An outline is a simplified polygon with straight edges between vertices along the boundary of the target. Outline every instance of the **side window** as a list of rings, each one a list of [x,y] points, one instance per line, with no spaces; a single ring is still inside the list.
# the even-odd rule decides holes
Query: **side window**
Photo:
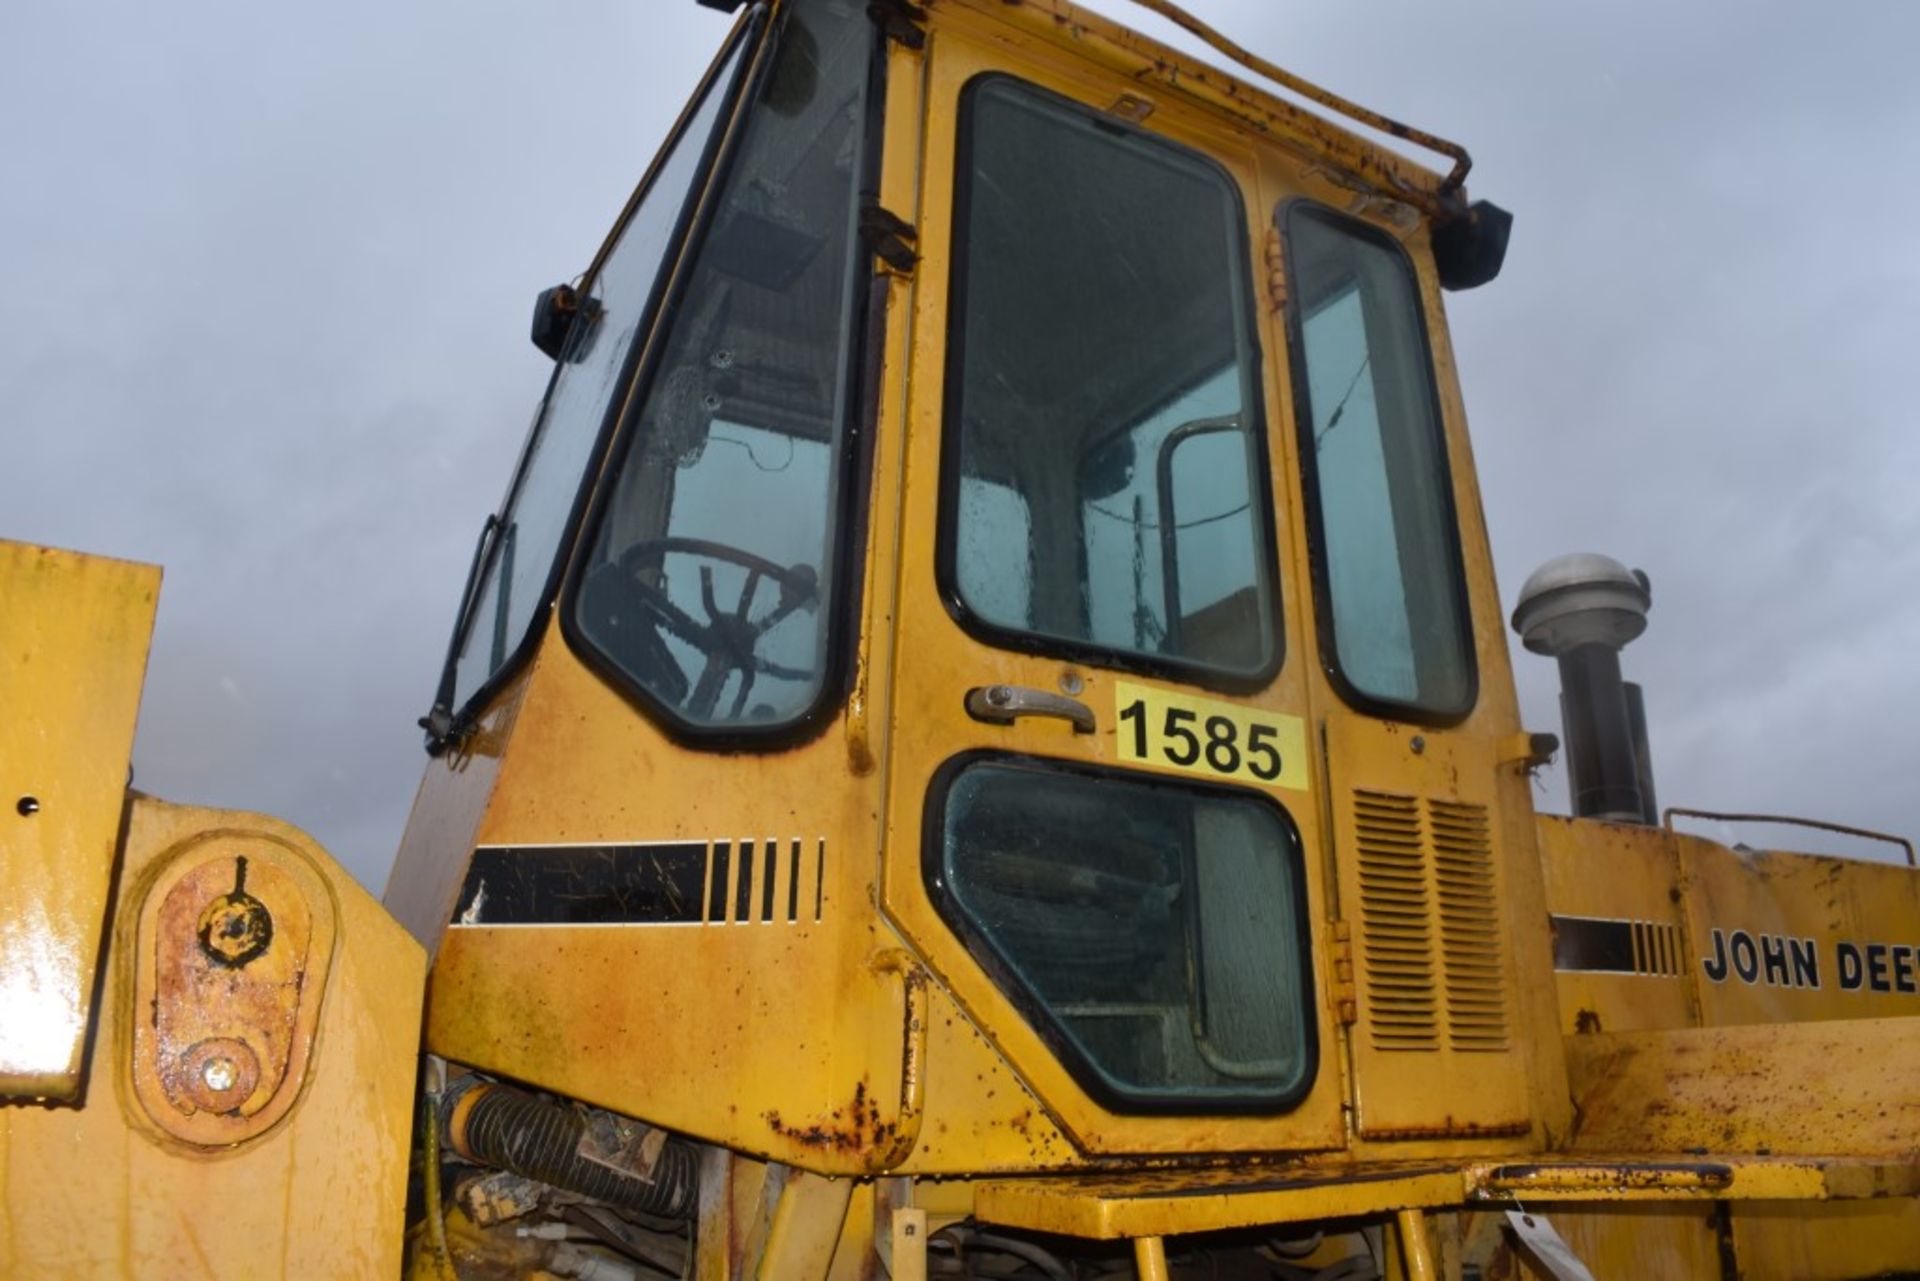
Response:
[[[541,605],[596,442],[627,381],[633,347],[648,323],[657,286],[681,228],[683,213],[706,165],[709,150],[751,40],[743,32],[710,79],[703,96],[668,143],[600,268],[582,287],[582,305],[562,353],[495,534],[457,652],[451,708],[462,708],[519,647]]]
[[[1450,720],[1469,712],[1476,696],[1476,677],[1449,473],[1416,280],[1404,252],[1384,234],[1328,210],[1298,202],[1284,213],[1289,260],[1298,425],[1318,553],[1315,564],[1330,668],[1351,700],[1419,718]]]
[[[990,77],[971,84],[963,97],[949,365],[941,577],[966,626],[1016,647],[1167,669],[1229,684],[1260,684],[1279,664],[1272,543],[1243,207],[1231,176],[1208,158],[1006,77]]]

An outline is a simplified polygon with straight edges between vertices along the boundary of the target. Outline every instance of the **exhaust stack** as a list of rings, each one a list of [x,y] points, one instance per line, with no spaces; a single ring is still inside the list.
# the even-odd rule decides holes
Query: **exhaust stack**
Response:
[[[1573,814],[1610,821],[1654,825],[1658,821],[1641,688],[1622,679],[1619,651],[1644,631],[1651,600],[1648,576],[1601,554],[1577,553],[1552,559],[1535,571],[1522,588],[1511,623],[1528,650],[1557,658],[1561,676],[1561,701]]]

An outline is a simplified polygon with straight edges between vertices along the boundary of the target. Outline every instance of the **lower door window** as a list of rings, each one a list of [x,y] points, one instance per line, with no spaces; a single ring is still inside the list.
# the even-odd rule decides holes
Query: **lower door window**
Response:
[[[992,754],[959,758],[936,779],[925,846],[929,884],[940,912],[1092,1096],[1117,1112],[1284,1111],[1311,1085],[1316,1057],[1299,838],[1285,811],[1263,796],[1231,789],[1152,781],[1107,770]]]

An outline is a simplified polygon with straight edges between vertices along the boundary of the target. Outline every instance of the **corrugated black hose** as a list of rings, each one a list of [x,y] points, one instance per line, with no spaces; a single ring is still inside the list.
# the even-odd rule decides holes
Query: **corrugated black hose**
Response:
[[[697,1164],[694,1148],[682,1139],[669,1138],[659,1152],[650,1181],[583,1156],[580,1151],[587,1118],[576,1108],[495,1083],[478,1083],[451,1096],[447,1113],[449,1143],[466,1158],[617,1207],[669,1218],[689,1218],[694,1213],[697,1191]]]

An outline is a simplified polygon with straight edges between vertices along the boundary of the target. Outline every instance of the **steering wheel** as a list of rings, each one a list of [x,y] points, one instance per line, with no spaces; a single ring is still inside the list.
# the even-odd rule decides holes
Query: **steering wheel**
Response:
[[[729,674],[738,670],[742,676],[729,715],[739,718],[758,674],[796,681],[811,679],[812,671],[779,665],[754,653],[760,637],[798,610],[817,608],[819,601],[817,572],[805,563],[786,567],[736,547],[704,539],[678,537],[639,540],[624,549],[614,561],[657,618],[662,628],[703,654],[704,665],[687,699],[686,711],[703,720],[711,718]],[[658,581],[658,572],[669,554],[691,555],[738,566],[747,574],[734,608],[724,611],[716,602],[712,565],[700,566],[701,604],[708,619],[702,624],[674,602]],[[775,582],[780,594],[772,610],[755,620],[749,614],[762,578]]]

